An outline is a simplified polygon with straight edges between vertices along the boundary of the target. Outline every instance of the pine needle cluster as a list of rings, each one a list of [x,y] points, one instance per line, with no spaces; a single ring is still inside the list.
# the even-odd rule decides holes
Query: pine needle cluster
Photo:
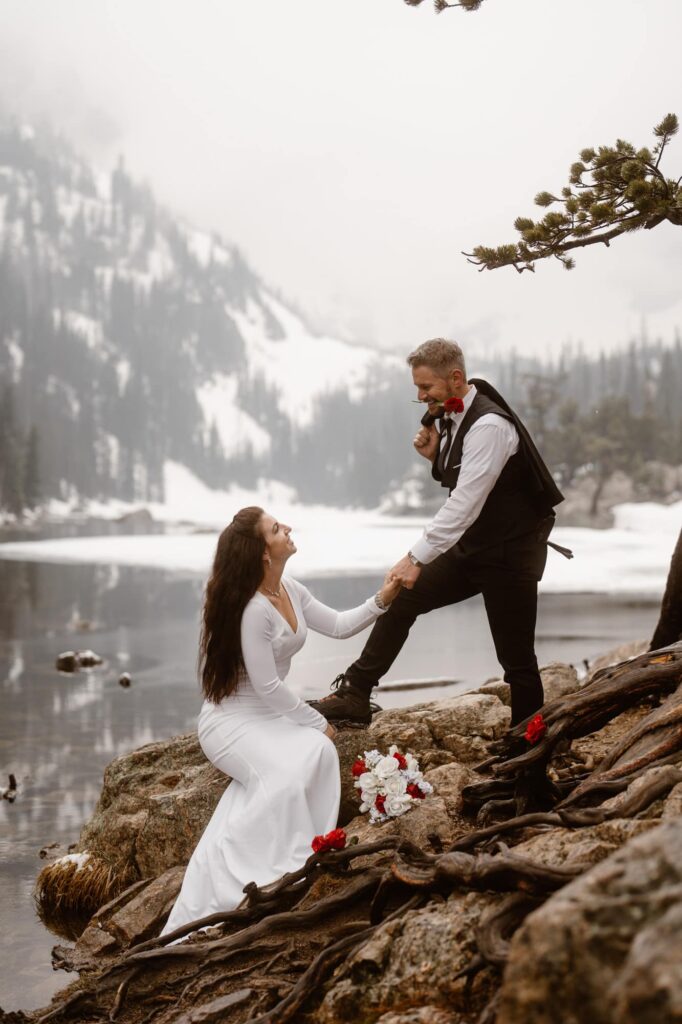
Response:
[[[459,0],[459,2],[447,2],[447,0],[432,0],[436,13],[440,13],[449,8],[461,8],[469,12],[478,11],[486,0]],[[403,0],[407,5],[414,7],[420,6],[423,0]]]
[[[569,270],[575,262],[568,254],[571,250],[598,243],[608,246],[614,237],[642,228],[650,229],[665,221],[682,226],[682,177],[675,180],[664,176],[659,167],[666,146],[679,129],[678,117],[671,112],[654,129],[656,143],[652,150],[646,147],[637,149],[630,143],[619,139],[614,145],[582,149],[579,160],[570,167],[569,182],[559,196],[547,191],[538,192],[534,202],[541,208],[555,207],[537,222],[529,217],[518,217],[513,225],[521,236],[518,242],[495,247],[477,246],[472,253],[465,253],[469,261],[483,270],[512,265],[519,272],[535,269],[535,261],[554,256]]]

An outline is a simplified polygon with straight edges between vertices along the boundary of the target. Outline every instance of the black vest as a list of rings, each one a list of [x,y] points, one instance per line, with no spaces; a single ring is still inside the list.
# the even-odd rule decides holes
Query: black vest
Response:
[[[561,502],[563,498],[523,423],[493,387],[485,381],[474,378],[468,382],[476,386],[477,392],[454,437],[443,473],[438,468],[438,453],[433,461],[432,476],[451,492],[456,488],[459,476],[464,440],[474,423],[484,415],[494,413],[513,423],[519,435],[519,449],[506,463],[475,522],[465,531],[455,548],[467,556],[510,539],[525,535],[539,528],[542,521],[554,516],[553,507]]]

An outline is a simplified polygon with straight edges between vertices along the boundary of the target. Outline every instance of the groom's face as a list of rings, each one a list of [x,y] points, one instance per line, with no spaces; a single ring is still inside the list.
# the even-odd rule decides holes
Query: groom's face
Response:
[[[417,390],[418,400],[429,404],[429,411],[435,411],[440,403],[451,397],[453,385],[449,380],[438,375],[430,368],[424,365],[412,367],[413,381]]]

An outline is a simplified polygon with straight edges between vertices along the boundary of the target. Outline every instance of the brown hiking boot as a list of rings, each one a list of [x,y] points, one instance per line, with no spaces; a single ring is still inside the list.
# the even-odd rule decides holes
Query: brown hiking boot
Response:
[[[369,700],[369,696],[361,689],[352,685],[342,673],[331,682],[331,688],[336,691],[324,698],[314,701],[309,701],[310,706],[321,713],[327,720],[333,722],[346,721],[354,723],[370,724],[373,712],[381,710],[379,706]]]

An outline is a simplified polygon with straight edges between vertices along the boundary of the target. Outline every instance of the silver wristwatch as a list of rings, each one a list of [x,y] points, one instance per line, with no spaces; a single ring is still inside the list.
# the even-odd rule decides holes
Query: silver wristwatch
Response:
[[[415,566],[420,568],[423,567],[423,563],[417,559],[415,555],[409,550],[407,556],[411,563]]]

